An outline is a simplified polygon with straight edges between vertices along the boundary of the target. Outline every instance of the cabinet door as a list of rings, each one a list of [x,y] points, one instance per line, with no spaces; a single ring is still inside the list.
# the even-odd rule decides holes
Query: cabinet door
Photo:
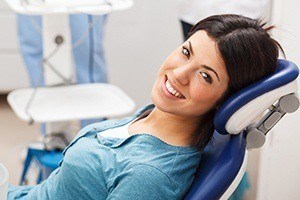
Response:
[[[18,88],[29,87],[29,82],[28,75],[25,68],[21,57],[20,54],[9,53],[5,53],[3,52],[1,53],[0,54],[0,93],[5,93]]]
[[[23,63],[21,56],[19,52],[17,34],[16,18],[16,14],[11,10],[4,0],[0,0],[0,27],[2,27],[0,33],[0,93],[6,93],[12,90],[24,87],[28,87],[29,83],[28,76]]]
[[[0,27],[2,27],[0,33],[0,50],[12,50],[12,49],[17,53],[18,53],[17,49],[18,49],[17,29],[16,20],[16,15],[13,13],[11,13],[7,12],[9,13],[0,14]],[[0,11],[1,13],[1,9]]]
[[[10,9],[5,0],[0,0],[0,13],[1,11],[2,10],[10,10]]]

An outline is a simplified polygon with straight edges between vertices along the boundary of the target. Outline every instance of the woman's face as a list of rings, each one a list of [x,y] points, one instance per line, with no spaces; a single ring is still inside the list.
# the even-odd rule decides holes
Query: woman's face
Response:
[[[217,45],[206,33],[207,32],[201,30],[192,35],[189,39],[171,53],[159,69],[158,75],[152,90],[151,95],[152,100],[156,107],[163,111],[168,113],[186,117],[198,117],[215,107],[218,100],[226,90],[228,86],[228,76],[223,59],[221,57]]]

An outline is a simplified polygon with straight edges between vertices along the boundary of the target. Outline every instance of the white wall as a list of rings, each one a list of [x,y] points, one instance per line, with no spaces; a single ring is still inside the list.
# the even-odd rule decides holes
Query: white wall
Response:
[[[267,142],[261,150],[257,197],[258,200],[265,200],[300,199],[300,192],[299,188],[300,182],[300,136],[299,132],[300,128],[299,124],[300,116],[300,112],[299,110],[295,113],[284,117],[274,128],[275,129],[268,134]],[[287,58],[300,66],[300,56],[299,52],[300,42],[300,26],[300,15],[299,11],[300,7],[300,1],[296,0],[274,0],[273,3],[273,13],[272,11],[273,24],[277,25],[277,29],[274,31],[274,35],[282,45],[285,50]]]
[[[276,25],[276,28],[274,32],[274,35],[282,45],[286,53],[287,59],[288,59],[294,62],[300,67],[300,56],[299,52],[300,44],[300,37],[299,39],[300,33],[300,15],[299,11],[300,7],[300,1],[296,0],[273,0],[272,19],[272,23]]]
[[[110,82],[119,86],[129,94],[136,102],[138,107],[144,105],[150,101],[150,94],[152,86],[155,80],[157,71],[160,66],[169,53],[182,42],[181,29],[176,13],[176,5],[173,0],[154,1],[144,0],[136,0],[133,8],[127,11],[117,12],[110,14],[107,22],[105,40],[105,49],[109,72]]]

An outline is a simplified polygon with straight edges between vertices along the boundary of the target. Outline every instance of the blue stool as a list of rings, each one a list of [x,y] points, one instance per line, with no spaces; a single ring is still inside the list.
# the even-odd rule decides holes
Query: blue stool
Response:
[[[48,151],[41,149],[28,148],[27,156],[25,162],[24,167],[21,178],[20,185],[22,185],[26,183],[26,178],[31,162],[34,161],[38,164],[39,168],[39,174],[36,183],[38,184],[43,180],[47,178],[51,173],[53,171],[59,166],[59,162],[61,161],[62,157],[62,151]]]

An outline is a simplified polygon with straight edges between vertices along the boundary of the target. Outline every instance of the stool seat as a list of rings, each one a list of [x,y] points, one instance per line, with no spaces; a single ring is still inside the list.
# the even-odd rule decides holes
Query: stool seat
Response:
[[[43,165],[44,166],[48,168],[56,169],[59,165],[59,163],[62,159],[63,156],[61,151],[55,151],[53,152],[48,152],[44,154],[44,155],[40,157],[40,161]]]
[[[41,149],[28,148],[27,156],[25,162],[20,182],[20,185],[23,185],[25,183],[28,170],[32,161],[36,161],[39,167],[39,175],[37,180],[37,184],[48,177],[52,171],[56,169],[59,165],[59,163],[62,158],[62,151],[48,151]]]

